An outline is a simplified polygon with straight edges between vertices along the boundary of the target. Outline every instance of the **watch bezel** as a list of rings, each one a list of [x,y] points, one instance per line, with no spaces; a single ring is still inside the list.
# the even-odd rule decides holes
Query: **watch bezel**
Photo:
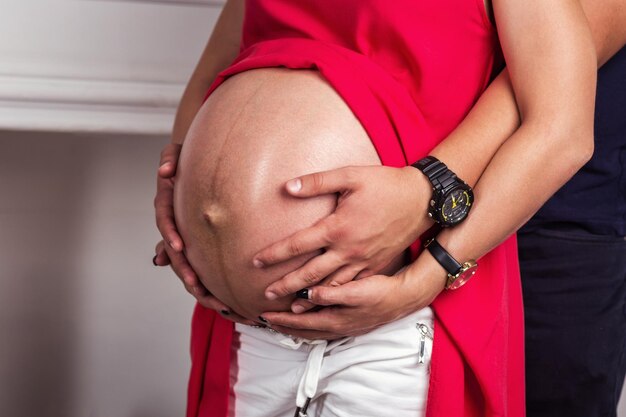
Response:
[[[464,285],[474,276],[477,271],[478,267],[478,263],[473,260],[469,260],[462,264],[461,270],[454,275],[450,274],[449,273],[445,289],[450,290],[455,290],[462,287]]]
[[[452,227],[464,221],[467,217],[474,201],[474,196],[472,188],[466,183],[460,180],[459,182],[445,191],[438,193],[431,202],[430,212],[433,219],[443,227]],[[447,220],[443,212],[445,206],[445,202],[451,194],[460,189],[467,192],[468,200],[464,206],[464,212],[462,217],[457,217],[454,221]]]

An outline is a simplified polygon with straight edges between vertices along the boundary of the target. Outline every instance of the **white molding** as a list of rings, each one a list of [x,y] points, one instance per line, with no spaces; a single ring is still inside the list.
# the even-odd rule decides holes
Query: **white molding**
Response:
[[[226,0],[107,0],[110,1],[121,1],[141,3],[168,3],[176,6],[185,5],[198,5],[217,6],[222,7],[225,3]]]
[[[0,74],[0,129],[23,130],[77,132],[97,132],[147,134],[166,134],[170,132],[177,104],[184,88],[183,84],[105,80],[34,77]]]

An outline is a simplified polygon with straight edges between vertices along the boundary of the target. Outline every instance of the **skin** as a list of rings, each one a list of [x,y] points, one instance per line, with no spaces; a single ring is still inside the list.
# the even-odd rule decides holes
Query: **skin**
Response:
[[[286,324],[306,328],[323,328],[318,336],[347,334],[351,331],[346,324],[349,313],[353,313],[355,331],[374,326],[377,313],[381,318],[401,314],[388,312],[395,309],[400,310],[427,302],[443,285],[442,270],[427,256],[423,255],[413,264],[409,278],[406,271],[389,289],[389,281],[380,276],[353,282],[337,288],[315,288],[312,301],[319,303],[343,304],[343,308],[326,309],[316,314],[314,322],[306,315],[265,315],[275,324]],[[456,173],[473,184],[500,145],[516,128],[519,122],[519,116],[507,74],[502,74],[488,89],[463,124],[444,141],[432,154],[444,160]],[[598,61],[602,63],[623,45],[624,7],[618,2],[606,2],[601,5],[589,2],[582,2],[590,19],[595,41],[598,48]],[[185,260],[177,250],[175,229],[170,227],[162,233],[173,245],[158,244],[157,263],[162,265],[172,261],[175,270],[191,290],[201,288]],[[400,195],[429,196],[429,187],[417,173],[412,171],[411,176],[398,174],[395,181],[407,190]],[[171,197],[167,199],[169,182],[164,189],[163,182],[158,190],[155,206],[167,208],[157,212],[158,223],[171,225]],[[177,149],[172,146],[164,150],[160,176],[169,179],[176,169]],[[410,288],[416,302],[401,306],[394,294],[402,288]],[[198,297],[201,303],[211,308],[219,309],[227,307],[205,293]],[[358,213],[347,211],[343,214],[351,219],[354,225],[363,224]],[[388,306],[376,296],[383,293],[388,295],[385,299],[394,300],[394,306]],[[577,152],[577,158],[584,160],[588,152],[583,145]],[[564,171],[570,172],[580,161],[570,161]],[[463,258],[462,249],[449,249],[454,255]],[[574,148],[576,144],[563,137],[561,143],[567,141],[568,147]],[[352,184],[344,184],[344,188],[349,189],[358,184],[354,180]],[[495,239],[491,239],[480,250],[492,245]],[[364,199],[360,205],[365,206],[373,203]],[[368,308],[372,315],[359,315]],[[438,290],[430,291],[429,281]],[[399,205],[409,205],[407,201],[398,201]],[[457,158],[460,153],[471,157]],[[556,135],[551,140],[557,142],[560,138]],[[353,192],[353,198],[357,199],[360,194]],[[502,229],[511,229],[511,222]],[[475,207],[471,219],[479,210]],[[415,204],[411,215],[415,217]],[[531,136],[529,132],[521,138]],[[377,183],[368,182],[372,187]],[[346,237],[351,232],[348,227]],[[406,287],[405,280],[411,284]],[[518,218],[513,223],[520,223]],[[464,224],[471,224],[469,220]]]
[[[175,220],[186,246],[185,254],[205,287],[240,316],[255,320],[267,309],[288,311],[294,298],[293,294],[269,301],[264,295],[265,288],[287,272],[299,267],[317,253],[306,254],[271,268],[256,269],[250,261],[253,254],[271,242],[289,235],[305,225],[311,225],[332,213],[336,205],[336,196],[328,195],[307,199],[294,199],[285,194],[281,186],[287,179],[295,175],[340,167],[347,163],[355,165],[381,165],[380,160],[364,129],[340,97],[316,71],[269,68],[247,71],[231,77],[213,92],[196,117],[188,133],[180,158],[174,193]],[[390,275],[402,266],[403,259],[400,255],[385,271]]]
[[[206,92],[219,72],[226,68],[239,53],[241,32],[243,24],[244,8],[244,0],[227,0],[208,42],[187,85],[177,110],[172,133],[172,143],[165,146],[161,153],[157,177],[157,191],[154,202],[157,226],[164,239],[157,243],[153,263],[158,266],[170,265],[183,284],[186,290],[202,305],[220,312],[231,320],[247,324],[253,323],[244,319],[231,311],[229,307],[210,294],[202,284],[183,253],[184,245],[175,224],[173,206],[174,182],[181,148],[190,126],[203,103]]]

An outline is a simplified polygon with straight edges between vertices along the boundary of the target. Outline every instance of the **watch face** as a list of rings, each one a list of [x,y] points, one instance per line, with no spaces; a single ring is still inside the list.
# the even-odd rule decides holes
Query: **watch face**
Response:
[[[472,260],[467,262],[463,265],[463,270],[458,275],[455,279],[448,279],[450,280],[448,284],[447,289],[453,290],[461,287],[476,273],[478,266],[476,262]]]
[[[468,213],[473,201],[473,195],[471,189],[468,187],[460,187],[454,189],[445,195],[441,208],[441,218],[443,219],[443,223],[447,225],[454,225],[464,220]]]

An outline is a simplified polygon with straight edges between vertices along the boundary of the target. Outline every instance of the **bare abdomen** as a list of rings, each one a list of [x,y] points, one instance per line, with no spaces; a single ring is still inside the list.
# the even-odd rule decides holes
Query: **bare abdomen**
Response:
[[[175,209],[177,225],[185,242],[187,257],[208,290],[240,314],[255,320],[261,312],[288,310],[293,296],[271,302],[262,295],[268,285],[306,262],[313,254],[261,270],[254,268],[251,261],[254,254],[268,245],[310,225],[332,212],[336,203],[335,195],[299,200],[284,193],[284,185],[287,180],[304,174],[352,165],[380,165],[380,161],[366,132],[341,98],[315,71],[279,69],[275,68],[248,71],[229,78],[207,100],[196,117],[183,146],[175,189]],[[402,265],[398,259],[388,270],[392,273]]]

